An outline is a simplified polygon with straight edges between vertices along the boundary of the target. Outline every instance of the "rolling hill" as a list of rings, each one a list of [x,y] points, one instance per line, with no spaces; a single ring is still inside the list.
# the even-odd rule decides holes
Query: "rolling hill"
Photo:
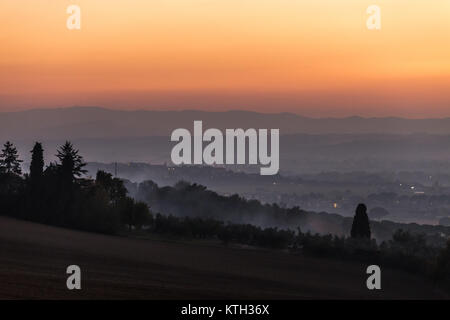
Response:
[[[307,299],[315,298],[334,299],[375,299],[386,298],[390,299],[407,298],[418,299],[449,298],[424,279],[397,271],[382,268],[382,291],[369,291],[366,287],[365,265],[360,264],[307,257],[276,251],[225,247],[217,244],[173,241],[161,239],[137,239],[99,235],[63,229],[0,217],[0,298],[5,299],[222,299]],[[73,291],[66,290],[66,267],[73,264],[79,265],[82,273],[82,289]]]

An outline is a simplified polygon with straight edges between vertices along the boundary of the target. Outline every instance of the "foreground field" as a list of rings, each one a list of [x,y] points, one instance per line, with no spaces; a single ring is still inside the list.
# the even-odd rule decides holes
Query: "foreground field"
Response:
[[[341,262],[294,255],[275,251],[228,248],[220,246],[157,240],[142,240],[100,235],[74,231],[0,217],[0,298],[7,299],[191,299],[203,298],[207,299],[242,298],[254,299],[365,298],[449,298],[424,279],[397,271],[382,268],[382,290],[374,292],[366,289],[365,264]],[[82,290],[70,291],[66,289],[66,267],[73,264],[80,265],[82,272]]]

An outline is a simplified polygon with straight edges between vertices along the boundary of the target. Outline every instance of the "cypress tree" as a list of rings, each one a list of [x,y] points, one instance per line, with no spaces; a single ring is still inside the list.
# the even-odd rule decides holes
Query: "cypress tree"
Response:
[[[351,232],[351,237],[354,238],[366,238],[370,239],[371,235],[369,220],[367,213],[367,207],[363,204],[359,204],[356,209],[355,215],[353,220]]]
[[[34,187],[35,186],[39,185],[42,179],[44,170],[44,161],[42,144],[38,142],[36,142],[31,152],[32,154],[32,158],[30,166],[30,177],[31,183]]]

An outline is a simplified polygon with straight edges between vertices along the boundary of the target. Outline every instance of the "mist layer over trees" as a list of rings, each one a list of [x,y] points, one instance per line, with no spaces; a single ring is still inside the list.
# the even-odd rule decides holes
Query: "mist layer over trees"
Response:
[[[212,191],[201,185],[181,181],[173,186],[160,187],[152,181],[146,181],[139,184],[126,182],[130,195],[139,201],[147,203],[154,212],[181,217],[196,217],[208,219],[214,219],[239,224],[251,224],[265,228],[270,227],[295,230],[299,226],[305,231],[323,234],[331,234],[339,236],[349,236],[352,228],[353,218],[340,216],[336,214],[320,213],[305,211],[298,207],[283,208],[276,204],[263,204],[256,200],[248,200],[238,195],[224,196]],[[387,221],[371,221],[370,229],[367,225],[362,225],[362,232],[367,238],[371,236],[379,241],[389,240],[397,229],[402,229],[416,233],[426,233],[428,243],[438,246],[445,246],[446,237],[450,236],[450,227],[413,224],[404,224]],[[356,229],[360,229],[359,221]]]

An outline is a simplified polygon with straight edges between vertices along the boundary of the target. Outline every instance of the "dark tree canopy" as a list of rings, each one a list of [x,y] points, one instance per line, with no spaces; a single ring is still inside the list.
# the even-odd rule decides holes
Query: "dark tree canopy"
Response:
[[[32,153],[32,157],[30,167],[30,178],[33,184],[37,183],[42,180],[43,175],[44,171],[44,163],[43,148],[41,143],[37,142],[36,142],[31,152]]]
[[[64,145],[59,148],[56,156],[57,156],[60,162],[59,166],[60,166],[62,172],[62,176],[66,179],[72,181],[78,177],[86,173],[87,171],[83,169],[86,164],[83,160],[82,156],[79,155],[79,151],[74,148],[71,142],[66,141]]]
[[[4,172],[9,174],[11,173],[19,175],[22,173],[20,164],[23,160],[20,160],[18,155],[17,150],[14,146],[10,141],[7,141],[4,145],[4,149],[3,147],[2,152],[0,155],[0,172]]]
[[[363,204],[359,204],[356,209],[354,219],[352,224],[351,235],[352,238],[369,238],[370,240],[371,234],[369,219],[367,213],[367,207]]]
[[[120,200],[126,197],[127,193],[127,190],[124,185],[122,180],[117,178],[113,178],[112,174],[106,172],[101,170],[99,170],[96,175],[96,184],[103,187],[108,194],[112,202],[117,205]]]

